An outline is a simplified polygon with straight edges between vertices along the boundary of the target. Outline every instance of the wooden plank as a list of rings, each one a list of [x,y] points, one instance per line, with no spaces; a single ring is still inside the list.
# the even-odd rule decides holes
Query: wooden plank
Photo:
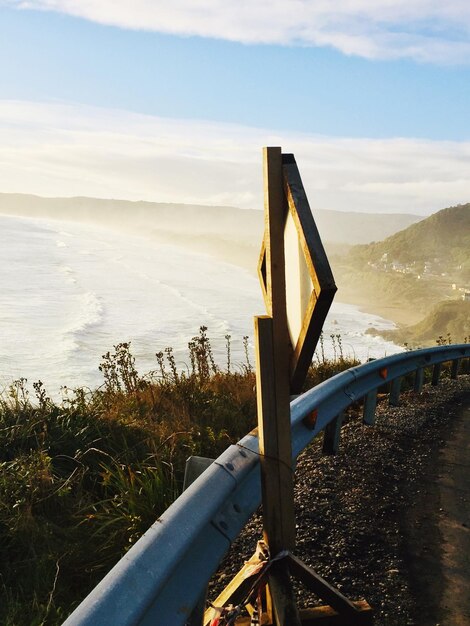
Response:
[[[287,321],[284,242],[284,228],[287,211],[287,202],[284,192],[281,148],[264,148],[264,170],[266,235],[265,240],[266,256],[267,291],[271,304],[271,310],[267,312],[272,318],[273,356],[274,361],[275,395],[279,426],[282,430],[281,435],[284,441],[281,461],[291,466],[290,404],[289,373],[291,346]]]
[[[457,379],[458,375],[458,372],[460,363],[460,359],[456,359],[452,361],[451,370],[451,379]]]
[[[284,240],[284,228],[287,211],[287,202],[284,191],[281,147],[265,147],[263,153],[264,193],[265,215],[265,234],[264,243],[266,258],[266,288],[269,307],[267,312],[275,321],[275,329],[282,332],[290,345],[287,327],[285,275]]]
[[[285,549],[293,549],[295,542],[295,529],[290,411],[289,369],[291,346],[287,323],[284,242],[284,227],[287,211],[287,202],[284,191],[281,147],[267,147],[263,152],[265,215],[266,299],[271,320],[265,317],[255,318],[255,335],[257,350],[257,388],[258,422],[263,498],[264,535],[272,557]]]
[[[337,589],[333,587],[313,570],[299,559],[290,553],[287,558],[291,574],[305,585],[308,589],[312,591],[320,598],[342,615],[348,616],[350,620],[354,620],[357,614],[357,610],[353,603]]]
[[[311,262],[315,273],[314,285],[318,291],[325,289],[329,289],[336,293],[337,289],[328,259],[311,211],[295,158],[293,154],[282,154],[285,190],[290,210],[295,222],[299,224],[299,229],[303,236],[301,243],[303,247],[307,262]]]
[[[299,612],[302,626],[350,626],[351,624],[349,617],[340,616],[331,606],[321,606],[313,608],[305,609],[300,609]],[[363,600],[353,602],[358,612],[357,619],[359,624],[366,626],[372,626],[373,622],[373,610],[367,602]],[[250,626],[251,622],[251,618],[247,617],[241,617],[236,620],[236,626]],[[271,622],[263,621],[260,623],[267,626]]]
[[[351,626],[352,623],[349,617],[339,615],[335,610],[328,606],[324,606],[313,608],[300,610],[300,615],[302,626]],[[365,626],[371,626],[373,623],[373,611],[366,601],[358,601],[353,603],[357,610],[357,614],[355,618],[355,623]]]
[[[325,291],[321,291],[317,298],[316,294],[312,294],[308,307],[305,319],[305,323],[300,334],[297,344],[291,358],[291,373],[290,390],[292,394],[301,393],[310,364],[311,364],[313,355],[322,331],[324,322],[329,311],[334,295]]]
[[[296,605],[294,592],[287,567],[286,558],[277,562],[272,565],[268,575],[268,582],[272,598],[273,612],[274,622],[275,626],[301,626],[300,616]]]
[[[337,289],[328,259],[310,208],[294,155],[290,154],[282,154],[285,191],[288,202],[289,211],[298,231],[300,243],[312,281],[313,289],[307,308],[302,328],[291,358],[291,393],[299,393],[302,389],[306,376],[328,312]]]
[[[266,558],[262,548],[262,544],[258,543],[257,549],[251,558],[245,562],[243,566],[236,575],[213,602],[213,605],[218,607],[225,606],[229,604],[238,604],[245,599],[246,595],[249,591],[254,581],[259,574],[256,570],[257,566],[264,563]],[[204,614],[203,626],[208,626],[212,619],[213,609],[207,609]]]
[[[256,359],[257,363],[256,374],[260,460],[262,491],[264,536],[273,557],[285,549],[291,549],[295,542],[295,529],[292,462],[291,457],[290,414],[288,401],[287,411],[278,404],[276,389],[277,381],[275,367],[273,331],[273,320],[269,316],[255,317],[255,342],[257,349]]]

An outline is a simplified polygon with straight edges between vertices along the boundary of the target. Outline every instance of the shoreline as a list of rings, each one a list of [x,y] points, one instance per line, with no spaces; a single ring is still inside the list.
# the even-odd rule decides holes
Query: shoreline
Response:
[[[224,247],[212,238],[207,239],[197,238],[193,239],[169,232],[165,233],[173,244],[184,249],[189,249],[197,253],[204,253],[216,259],[236,266],[257,277],[257,264],[259,253],[257,248],[251,245],[236,241],[223,240]],[[365,297],[349,293],[339,285],[334,302],[356,306],[361,313],[377,316],[393,323],[398,328],[414,325],[422,320],[423,316],[412,309],[400,305],[380,304],[373,304]],[[154,230],[150,235],[157,241],[163,241],[162,233]],[[333,266],[333,275],[336,273]]]
[[[135,225],[130,230],[135,236],[144,236],[147,240],[162,243],[169,243],[186,251],[190,251],[211,256],[215,259],[234,265],[256,276],[259,253],[261,245],[261,236],[259,247],[248,241],[229,240],[213,234],[209,235],[195,234],[191,236],[164,228],[160,229],[153,227],[144,229]],[[412,309],[398,305],[374,304],[368,299],[356,293],[352,293],[340,285],[335,300],[340,303],[354,305],[363,313],[371,314],[392,322],[398,327],[412,325],[421,321],[423,316]],[[114,231],[122,234],[122,227],[116,224],[104,224],[99,220],[93,220],[73,219],[71,215],[60,219],[44,215],[33,218],[58,221],[72,221],[78,223],[85,223]],[[19,213],[12,213],[8,214],[0,212],[4,217],[32,217]],[[335,275],[335,268],[333,264],[333,275]]]
[[[356,306],[361,312],[377,316],[392,322],[399,328],[413,325],[421,321],[423,317],[421,314],[402,306],[398,305],[383,304],[383,305],[370,303],[367,299],[359,297],[352,297],[343,293],[339,287],[337,294],[337,302]]]

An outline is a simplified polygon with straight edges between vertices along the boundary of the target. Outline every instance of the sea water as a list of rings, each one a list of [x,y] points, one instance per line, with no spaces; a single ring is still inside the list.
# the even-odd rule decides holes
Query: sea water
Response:
[[[46,219],[35,219],[0,215],[0,383],[4,389],[14,380],[24,376],[30,382],[42,380],[51,396],[57,397],[62,386],[95,388],[103,382],[98,366],[103,355],[119,342],[129,342],[140,374],[158,369],[155,353],[171,345],[181,370],[190,366],[187,345],[202,325],[207,325],[217,363],[226,367],[226,335],[230,335],[232,368],[246,363],[243,336],[249,336],[249,358],[253,362],[253,315],[266,314],[258,281],[249,271],[205,255],[156,242],[150,238],[128,235],[92,225]],[[362,359],[384,356],[401,350],[398,346],[367,334],[367,328],[392,328],[393,324],[376,316],[363,313],[353,306],[334,302],[324,328],[326,356],[334,355],[330,334],[340,335],[344,354]]]

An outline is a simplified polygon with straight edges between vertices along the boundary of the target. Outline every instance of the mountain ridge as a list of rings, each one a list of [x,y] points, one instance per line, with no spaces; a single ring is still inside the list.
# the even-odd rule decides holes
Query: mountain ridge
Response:
[[[150,227],[178,234],[212,234],[259,247],[262,237],[264,225],[263,211],[256,209],[240,209],[235,207],[206,205],[91,198],[84,196],[68,198],[50,198],[28,194],[12,194],[0,193],[0,212],[31,217],[49,217],[53,219],[68,219],[103,223],[109,225],[110,218],[118,218],[128,225],[134,220],[138,228],[150,219]],[[350,245],[375,241],[404,228],[409,225],[423,219],[423,216],[398,213],[377,214],[319,209],[312,210],[323,240],[330,243]],[[158,216],[158,225],[152,222]],[[180,218],[175,225],[175,217]]]

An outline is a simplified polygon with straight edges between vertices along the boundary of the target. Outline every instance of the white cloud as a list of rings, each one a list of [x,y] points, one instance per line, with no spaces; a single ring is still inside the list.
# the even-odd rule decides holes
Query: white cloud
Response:
[[[159,0],[0,0],[0,4],[18,8],[61,12],[105,24],[131,29],[141,29],[181,35],[194,35],[224,39],[247,43],[266,43],[323,46],[331,46],[344,53],[372,58],[412,58],[419,61],[450,63],[468,63],[470,56],[470,3],[466,0],[341,0],[334,2],[326,0],[174,0],[170,2]]]
[[[262,182],[261,149],[263,145],[281,145],[284,151],[295,153],[312,207],[355,211],[429,213],[438,209],[470,201],[470,142],[433,141],[406,139],[379,140],[324,137],[304,134],[283,133],[232,125],[186,120],[167,119],[120,111],[66,104],[0,101],[0,191],[30,193],[48,196],[83,195],[123,199],[227,205],[262,208]]]

